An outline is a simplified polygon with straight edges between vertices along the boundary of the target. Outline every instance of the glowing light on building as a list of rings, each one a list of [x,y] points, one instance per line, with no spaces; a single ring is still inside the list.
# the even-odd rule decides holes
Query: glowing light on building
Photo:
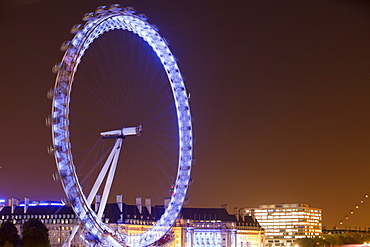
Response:
[[[65,204],[64,202],[48,201],[33,201],[29,202],[28,206],[57,206],[64,206]],[[25,204],[26,203],[22,202],[18,205],[21,206],[25,206]]]
[[[246,214],[254,216],[262,227],[266,230],[266,241],[265,246],[271,247],[278,246],[293,246],[296,239],[301,238],[313,238],[321,235],[322,231],[322,210],[320,209],[310,207],[308,204],[272,204],[270,205],[260,205],[259,208],[253,208],[245,209]]]
[[[183,208],[170,231],[156,242],[156,246],[183,247],[221,246],[230,247],[240,246],[256,247],[263,247],[264,237],[264,231],[255,219],[250,216],[239,216],[229,214],[226,208]],[[49,230],[49,240],[52,246],[60,246],[68,241],[75,226],[78,221],[78,219],[71,207],[67,207],[63,202],[47,201],[31,201],[26,197],[24,201],[14,198],[7,200],[2,200],[2,202],[8,202],[8,206],[3,206],[0,210],[0,224],[6,221],[12,221],[15,225],[21,235],[23,224],[30,219],[39,219]],[[150,229],[155,223],[164,210],[164,206],[152,206],[149,199],[143,207],[140,202],[135,205],[128,205],[122,202],[122,197],[117,197],[117,203],[108,204],[103,219],[108,226],[116,231],[123,232],[132,235],[137,235]],[[85,229],[76,229],[77,233],[71,241],[71,246],[82,246],[83,242],[82,238],[87,237],[84,233]],[[96,205],[92,205],[94,210]]]

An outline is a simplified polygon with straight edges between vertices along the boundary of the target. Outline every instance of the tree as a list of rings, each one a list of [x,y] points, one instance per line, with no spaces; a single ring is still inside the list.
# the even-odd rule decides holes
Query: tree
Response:
[[[319,237],[311,238],[303,238],[297,239],[295,243],[301,247],[315,247],[336,246],[354,244],[362,244],[366,242],[370,242],[370,235],[369,233],[359,232],[345,232],[347,233],[337,234],[323,234]]]
[[[1,246],[4,247],[13,247],[15,246],[8,241],[6,241],[4,245]]]
[[[0,246],[11,246],[15,247],[18,246],[19,238],[18,231],[14,224],[10,221],[6,221],[1,224],[0,231]]]
[[[49,247],[50,245],[49,239],[48,230],[46,227],[40,220],[36,219],[31,219],[29,220],[23,224],[22,241],[22,247]]]
[[[302,247],[315,247],[319,245],[318,243],[320,240],[320,238],[316,237],[314,238],[301,238],[297,239],[295,243],[299,246]]]

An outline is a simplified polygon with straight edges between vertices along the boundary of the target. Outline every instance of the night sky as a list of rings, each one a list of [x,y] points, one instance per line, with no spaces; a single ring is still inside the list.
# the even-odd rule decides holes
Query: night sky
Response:
[[[286,0],[240,1],[137,1],[120,1],[123,6],[132,6],[149,17],[149,22],[159,27],[161,35],[167,39],[185,78],[186,87],[191,96],[191,107],[195,140],[194,153],[196,160],[192,173],[193,182],[188,191],[189,207],[218,207],[222,204],[229,204],[229,213],[236,207],[254,207],[268,203],[306,203],[323,210],[323,225],[331,229],[351,210],[370,189],[370,2],[357,0],[317,1],[313,0],[291,1]],[[60,184],[53,181],[52,175],[56,170],[54,159],[47,154],[46,148],[51,142],[50,129],[45,126],[45,119],[51,112],[51,103],[46,96],[47,90],[53,86],[55,77],[50,68],[63,57],[58,48],[63,41],[71,39],[70,28],[81,21],[81,16],[99,6],[114,3],[110,1],[78,1],[6,0],[1,2],[0,29],[1,121],[0,130],[0,198],[23,197],[28,196],[32,200],[59,200],[65,197]],[[370,227],[370,199],[366,200],[348,221],[351,226]]]

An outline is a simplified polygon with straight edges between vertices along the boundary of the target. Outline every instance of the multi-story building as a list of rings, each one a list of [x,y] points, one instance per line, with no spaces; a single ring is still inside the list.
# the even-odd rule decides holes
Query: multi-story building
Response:
[[[175,247],[199,247],[203,246],[226,247],[264,247],[264,231],[254,217],[246,215],[244,216],[236,216],[228,213],[226,208],[223,207],[219,208],[183,208],[172,229],[172,232],[160,240],[161,245]],[[23,222],[33,218],[41,220],[49,230],[49,236],[51,247],[61,246],[62,243],[68,239],[77,220],[72,208],[66,206],[60,203],[46,202],[30,202],[27,197],[24,202],[20,202],[14,198],[9,200],[7,205],[0,206],[0,224],[5,221],[12,221],[16,226],[21,236]],[[107,204],[104,212],[103,219],[113,229],[124,232],[127,234],[137,234],[142,232],[151,227],[159,218],[164,211],[164,205],[156,206],[152,206],[148,197],[145,201],[145,206],[141,204],[141,198],[137,198],[136,205],[128,205],[119,200],[115,203]],[[80,238],[75,237],[71,245],[73,247],[85,246]],[[92,207],[97,209],[100,205],[96,202]],[[79,234],[82,233],[80,229]]]
[[[297,238],[313,238],[321,235],[322,231],[322,209],[314,208],[307,204],[277,204],[261,205],[257,208],[244,208],[239,210],[241,215],[248,215],[256,218],[259,223],[266,231],[265,238],[266,240],[265,245],[269,247],[280,246],[292,246]]]
[[[0,205],[0,224],[6,221],[10,221],[14,223],[21,236],[23,224],[30,219],[38,219],[45,224],[49,231],[49,240],[52,247],[60,246],[63,241],[68,238],[74,226],[77,222],[74,211],[70,207],[66,207],[64,203],[48,201],[29,201],[28,197],[22,203],[17,199],[11,198],[8,203]],[[73,247],[82,246],[82,240],[78,238],[74,239]]]

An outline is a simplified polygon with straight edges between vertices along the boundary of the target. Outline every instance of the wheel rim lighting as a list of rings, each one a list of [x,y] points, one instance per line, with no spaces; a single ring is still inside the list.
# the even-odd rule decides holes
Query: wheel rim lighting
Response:
[[[58,72],[55,84],[52,106],[52,134],[54,154],[61,181],[65,192],[75,212],[84,226],[90,231],[84,240],[91,242],[98,242],[112,246],[124,246],[128,244],[132,246],[146,246],[154,243],[170,230],[179,213],[184,202],[189,182],[192,162],[192,132],[191,119],[188,99],[184,83],[176,61],[165,41],[158,33],[155,27],[151,25],[141,15],[135,15],[131,8],[120,10],[113,10],[100,13],[92,18],[76,33],[64,55],[62,61],[58,66]],[[125,235],[115,232],[100,220],[87,203],[86,197],[83,193],[77,177],[71,151],[71,146],[69,138],[69,105],[73,79],[83,55],[91,43],[102,34],[115,29],[127,30],[136,34],[150,45],[160,60],[165,70],[172,89],[177,115],[179,134],[179,159],[177,175],[174,191],[169,204],[164,213],[154,226],[142,234],[133,236]]]

